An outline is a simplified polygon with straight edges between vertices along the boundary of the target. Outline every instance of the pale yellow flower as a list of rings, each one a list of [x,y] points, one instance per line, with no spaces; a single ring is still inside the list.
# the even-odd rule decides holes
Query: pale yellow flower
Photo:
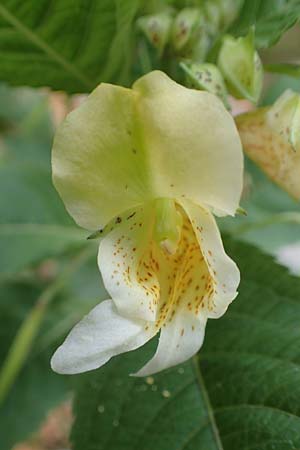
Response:
[[[137,375],[148,375],[184,361],[196,353],[202,345],[207,319],[220,317],[237,294],[240,273],[233,261],[225,254],[220,235],[212,211],[220,215],[234,215],[239,203],[242,186],[243,158],[239,137],[233,120],[219,99],[211,94],[188,89],[176,83],[160,72],[152,72],[138,80],[131,89],[101,83],[82,106],[70,114],[56,134],[53,151],[53,180],[69,212],[79,225],[90,230],[101,229],[98,262],[105,286],[111,298],[99,304],[74,328],[52,359],[53,370],[63,373],[76,373],[97,368],[105,363],[113,356],[139,347],[160,331],[160,337],[156,354]]]
[[[298,200],[300,199],[300,95],[288,90],[278,98],[273,106],[260,108],[249,113],[244,114],[237,117],[236,121],[245,152],[271,179],[285,190],[293,197]]]

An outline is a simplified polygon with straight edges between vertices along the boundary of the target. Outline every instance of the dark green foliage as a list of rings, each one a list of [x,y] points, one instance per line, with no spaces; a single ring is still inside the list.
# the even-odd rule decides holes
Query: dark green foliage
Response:
[[[300,447],[300,344],[299,318],[300,314],[300,280],[289,275],[285,269],[275,264],[271,257],[263,255],[253,247],[230,241],[227,246],[229,253],[237,262],[241,270],[242,278],[239,295],[222,319],[209,321],[205,344],[198,357],[181,366],[146,379],[133,378],[128,376],[148,358],[153,350],[153,342],[143,349],[115,359],[104,368],[79,378],[79,388],[75,405],[76,420],[72,436],[75,450],[146,450],[156,448],[160,450],[292,450]]]
[[[259,48],[267,48],[276,43],[285,32],[299,20],[300,16],[300,0],[244,0],[244,4],[240,16],[230,30],[237,35],[246,34],[249,28],[253,25],[255,26],[256,39],[256,43]]]
[[[133,25],[133,21],[139,6],[139,0],[124,1],[120,0],[31,0],[24,2],[16,0],[2,0],[0,6],[0,78],[14,85],[49,86],[55,89],[71,92],[89,92],[101,81],[112,81],[124,84],[128,83],[130,79],[129,72],[131,61]]]

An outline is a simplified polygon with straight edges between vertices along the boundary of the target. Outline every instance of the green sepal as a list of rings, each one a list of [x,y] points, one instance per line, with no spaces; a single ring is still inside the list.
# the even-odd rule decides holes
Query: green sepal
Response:
[[[223,42],[218,57],[218,65],[223,75],[230,93],[235,97],[241,99],[245,98],[254,103],[258,101],[261,93],[263,82],[263,67],[259,55],[255,49],[254,36],[254,30],[252,27],[247,36],[237,38],[227,35],[223,38]]]
[[[91,234],[87,237],[87,240],[92,240],[104,237],[116,227],[121,224],[124,220],[129,220],[134,217],[135,213],[136,215],[136,210],[129,210],[115,217],[104,226],[104,227],[97,230]]]
[[[189,64],[181,62],[180,65],[185,72],[188,84],[191,87],[202,90],[205,90],[218,96],[222,101],[229,111],[230,107],[228,100],[228,95],[225,83],[222,75],[217,66],[213,64],[207,63],[191,63]]]

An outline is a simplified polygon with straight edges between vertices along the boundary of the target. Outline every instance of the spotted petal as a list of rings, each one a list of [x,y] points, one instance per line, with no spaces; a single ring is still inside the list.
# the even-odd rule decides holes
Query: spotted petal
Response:
[[[197,239],[212,279],[212,283],[214,291],[211,305],[207,312],[207,318],[217,318],[223,315],[229,305],[237,295],[237,290],[240,280],[240,276],[239,269],[230,257],[225,252],[219,230],[213,215],[207,210],[189,201],[183,201],[182,205],[190,219]]]
[[[286,90],[273,106],[260,108],[252,112],[240,115],[236,119],[241,138],[246,154],[276,183],[293,197],[298,200],[300,199],[300,140],[299,134],[300,124],[300,99],[299,95]]]
[[[155,210],[153,202],[143,206],[116,221],[115,225],[110,232],[101,242],[99,254],[99,264],[107,290],[112,295],[114,303],[110,301],[103,302],[76,326],[63,345],[54,356],[52,364],[55,370],[65,373],[75,373],[99,367],[115,355],[138,347],[160,331],[159,343],[155,356],[135,375],[144,376],[162,370],[180,363],[194,355],[202,345],[207,318],[217,318],[224,313],[230,303],[235,297],[239,279],[239,270],[225,253],[217,226],[210,211],[184,199],[176,208],[183,218],[179,243],[175,253],[170,253],[154,239]]]
[[[167,278],[172,280],[172,288],[167,298],[162,298],[160,303],[161,313],[158,320],[161,331],[158,348],[154,356],[136,375],[145,376],[157,372],[185,361],[196,353],[203,343],[206,322],[208,318],[216,318],[224,314],[229,304],[237,296],[237,287],[239,283],[239,272],[235,264],[225,253],[217,226],[213,217],[210,212],[188,201],[183,201],[182,205],[187,215],[184,214],[184,222],[181,242],[178,252],[172,259],[169,265],[170,276]]]
[[[119,222],[100,243],[98,258],[98,263],[106,289],[112,298],[120,313],[130,318],[142,319],[149,321],[155,321],[157,312],[157,306],[160,296],[160,289],[157,274],[158,270],[156,260],[154,263],[152,252],[152,236],[154,216],[154,210],[152,205],[150,204],[129,212],[121,217]]]
[[[240,141],[233,120],[222,104],[214,95],[186,88],[176,83],[161,72],[156,71],[146,75],[136,82],[131,90],[103,83],[94,90],[83,105],[69,115],[58,131],[55,139],[52,158],[54,182],[69,212],[80,225],[89,229],[95,229],[104,225],[120,213],[143,203],[151,199],[160,197],[177,198],[189,198],[198,203],[208,205],[221,213],[234,214],[238,204],[242,186],[242,154]]]
[[[158,347],[154,356],[144,367],[134,374],[136,376],[147,376],[158,372],[184,362],[197,353],[203,342],[207,317],[203,313],[198,317],[192,313],[185,307],[182,307],[175,312],[176,313],[171,323],[167,323],[161,330]]]

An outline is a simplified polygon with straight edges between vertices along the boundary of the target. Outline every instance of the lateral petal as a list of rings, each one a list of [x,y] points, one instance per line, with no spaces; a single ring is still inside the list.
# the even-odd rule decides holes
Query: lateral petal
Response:
[[[203,342],[207,317],[203,313],[197,316],[185,307],[181,307],[176,312],[175,316],[171,322],[166,322],[166,326],[162,327],[158,346],[154,357],[141,369],[133,375],[141,377],[150,375],[184,362],[197,353]]]
[[[219,230],[215,220],[210,211],[187,200],[180,202],[190,219],[200,247],[212,279],[211,296],[211,301],[207,309],[207,318],[217,318],[223,315],[229,305],[237,295],[237,290],[240,280],[240,273],[238,268],[234,262],[225,252]]]
[[[248,113],[242,114],[236,117],[236,121],[245,152],[270,178],[293,197],[298,201],[300,198],[300,140],[299,136],[300,122],[300,95],[287,90],[271,107],[264,107]]]
[[[152,234],[154,218],[154,211],[152,205],[150,204],[138,208],[127,215],[123,215],[122,221],[116,225],[100,243],[98,258],[98,263],[105,287],[116,305],[119,312],[123,315],[129,318],[151,321],[155,321],[157,312],[157,307],[160,297],[160,287],[157,275],[157,263],[152,252],[153,245],[152,240]]]
[[[102,302],[98,305],[73,328],[62,345],[57,349],[52,358],[51,363],[52,369],[57,372],[63,374],[74,374],[92,370],[101,366],[107,362],[112,356],[138,348],[148,341],[152,336],[149,332],[145,332],[145,324],[141,321],[134,321],[123,317],[118,314],[111,299]]]

